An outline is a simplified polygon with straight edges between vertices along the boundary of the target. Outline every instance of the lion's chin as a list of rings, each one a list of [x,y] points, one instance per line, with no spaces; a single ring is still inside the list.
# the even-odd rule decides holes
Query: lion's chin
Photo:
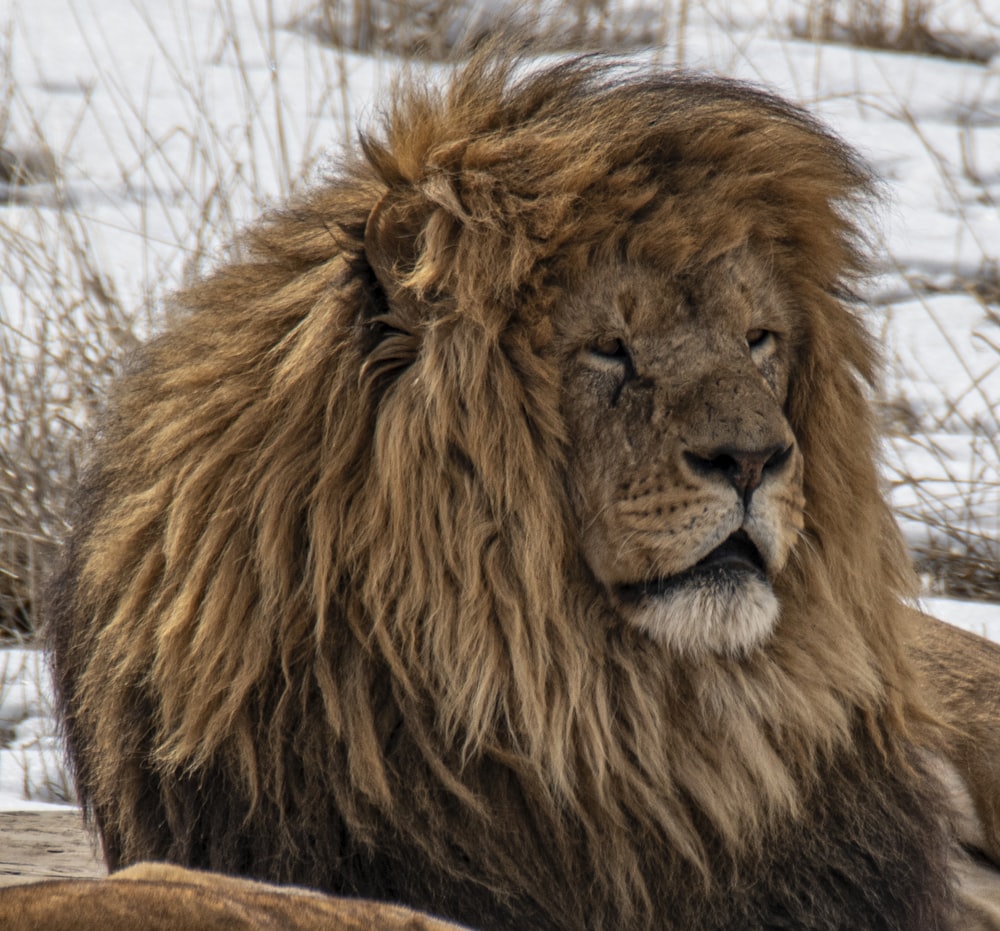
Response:
[[[765,576],[755,571],[736,569],[699,573],[663,590],[619,606],[626,618],[654,640],[683,655],[692,657],[709,653],[733,657],[743,656],[766,640],[775,628],[780,612],[779,602]]]

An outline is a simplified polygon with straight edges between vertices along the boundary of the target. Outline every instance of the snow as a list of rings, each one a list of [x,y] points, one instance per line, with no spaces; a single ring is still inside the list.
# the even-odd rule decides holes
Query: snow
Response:
[[[67,806],[73,804],[73,793],[67,776],[51,707],[51,685],[44,655],[40,650],[16,647],[0,650],[0,745],[0,810],[28,810]]]
[[[88,306],[90,283],[69,276],[74,249],[85,248],[126,308],[154,307],[156,298],[211,260],[241,225],[337,160],[338,153],[373,116],[399,62],[386,55],[362,55],[322,46],[303,27],[316,7],[311,0],[9,0],[0,10],[0,43],[8,49],[12,80],[6,146],[52,150],[61,172],[55,183],[33,183],[0,210],[0,322],[21,331],[28,354],[40,313],[57,293],[65,305]],[[795,38],[810,9],[805,0],[719,0],[683,5],[689,16],[682,24],[673,4],[626,0],[606,6],[631,13],[620,22],[666,41],[660,51],[632,53],[638,59],[705,69],[763,84],[810,108],[864,155],[884,180],[885,202],[874,219],[873,247],[879,262],[867,318],[884,347],[888,370],[882,394],[901,418],[884,443],[886,487],[908,540],[914,547],[949,534],[974,535],[996,550],[1000,532],[1000,311],[974,294],[975,281],[1000,281],[1000,54],[986,64],[862,49]],[[49,705],[47,672],[38,651],[14,647],[0,651],[0,810],[68,802]],[[930,29],[970,48],[1000,50],[1000,16],[981,0],[934,0]],[[515,20],[529,7],[540,20],[551,14],[552,0],[531,3],[462,1],[449,6],[452,32],[475,22]],[[1000,606],[927,598],[925,608],[956,624],[1000,641]],[[74,219],[67,224],[59,204],[70,204]]]
[[[954,599],[935,597],[927,597],[920,600],[920,606],[925,612],[954,625],[995,641],[1000,641],[1000,604],[965,601]]]

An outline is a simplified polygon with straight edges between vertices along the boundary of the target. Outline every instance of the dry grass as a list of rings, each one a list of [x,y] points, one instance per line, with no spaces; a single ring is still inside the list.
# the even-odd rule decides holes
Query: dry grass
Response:
[[[619,0],[531,0],[516,7],[500,7],[485,0],[318,0],[298,24],[325,42],[347,50],[446,61],[500,30],[517,33],[536,48],[550,51],[608,49],[620,51],[645,47],[671,47],[676,63],[683,63],[686,30],[691,10],[690,0],[654,0],[624,3]],[[996,39],[950,34],[933,26],[931,14],[936,0],[813,0],[803,3],[804,15],[794,16],[788,24],[791,35],[813,41],[843,43],[858,47],[931,55],[985,63],[1000,50],[1000,14],[989,15],[985,0],[980,0],[981,20],[996,27]],[[718,16],[726,16],[726,4],[706,4],[702,8],[718,7]]]
[[[1000,49],[1000,41],[969,40],[965,37],[935,31],[930,24],[933,0],[818,0],[809,6],[807,14],[791,22],[792,35],[816,41],[845,43],[857,47],[939,56],[963,60],[986,62]],[[985,20],[985,6],[982,11]]]
[[[536,49],[548,51],[611,49],[619,50],[664,45],[681,33],[689,1],[624,5],[614,0],[563,0],[559,4],[533,0],[516,7],[492,5],[486,0],[325,0],[319,0],[311,12],[302,19],[301,25],[330,45],[367,53],[383,53],[441,61],[452,59],[500,30],[515,33]]]
[[[921,472],[912,467],[889,471],[893,494],[904,502],[897,505],[897,514],[910,531],[911,551],[928,593],[1000,601],[1000,399],[996,395],[996,372],[1000,370],[1000,297],[995,269],[988,267],[978,279],[952,281],[951,288],[918,280],[912,283],[917,294],[961,293],[974,298],[983,306],[985,321],[979,332],[979,340],[996,358],[991,366],[977,371],[967,367],[961,392],[947,399],[947,403],[933,412],[918,410],[904,399],[898,397],[883,405],[889,445],[910,447],[904,462],[920,459],[927,464]],[[947,320],[928,306],[927,315],[936,324],[939,343],[949,348],[957,361],[964,357],[963,348],[955,345]],[[962,455],[955,456],[956,439]],[[914,458],[914,447],[922,453]],[[981,411],[970,415],[968,409]]]
[[[41,586],[62,532],[67,492],[75,480],[84,424],[88,421],[112,368],[112,360],[134,343],[134,315],[125,310],[115,296],[114,285],[101,270],[91,248],[84,221],[69,202],[58,160],[29,113],[24,117],[25,131],[17,135],[14,124],[18,95],[11,73],[12,31],[9,24],[0,37],[0,239],[5,263],[0,301],[0,633],[18,637],[32,632]],[[4,204],[18,207],[16,214],[1,208]]]
[[[146,119],[149,102],[115,70],[113,49],[93,47],[94,62],[103,62],[97,80],[116,102],[117,118],[129,134],[132,151],[115,170],[142,194],[143,290],[131,290],[107,267],[76,197],[62,174],[68,152],[49,145],[10,78],[11,31],[0,32],[0,247],[8,262],[0,295],[0,634],[31,636],[41,585],[65,526],[66,495],[80,467],[82,437],[117,363],[148,331],[157,296],[199,271],[243,222],[267,204],[272,191],[285,196],[311,172],[329,137],[316,135],[316,123],[294,129],[281,102],[291,93],[278,68],[263,76],[253,63],[261,53],[274,60],[284,24],[275,22],[272,5],[256,36],[243,36],[229,23],[226,3],[221,3],[218,60],[228,60],[242,86],[243,111],[224,123],[213,105],[206,77],[173,60],[178,97],[187,116],[170,135],[155,136]],[[932,455],[941,432],[965,430],[976,438],[972,461],[953,477],[957,497],[941,497],[916,474],[895,477],[912,485],[914,505],[904,517],[926,525],[929,543],[915,552],[919,564],[941,590],[1000,598],[996,567],[1000,558],[1000,533],[982,528],[983,500],[1000,501],[995,479],[975,480],[1000,460],[998,432],[975,423],[932,423],[918,417],[910,422]],[[497,27],[488,3],[435,0],[322,0],[298,24],[343,47],[443,59]],[[529,3],[519,24],[551,47],[580,48],[670,44],[676,61],[682,61],[689,10],[685,0],[625,12],[615,0],[563,0],[559,16],[545,18]],[[803,30],[814,39],[844,38],[857,44],[919,49],[927,28],[928,3],[912,0],[894,22],[887,19],[887,8],[873,0],[844,4],[823,0],[814,4]],[[311,78],[326,89],[326,105],[349,115],[348,59],[342,55]],[[965,285],[996,316],[1000,293],[996,266]],[[907,420],[905,398],[890,403],[897,432]],[[157,235],[184,248],[167,261],[155,240]],[[169,218],[169,233],[146,233],[153,216]],[[942,447],[936,452],[944,475],[956,471]],[[988,391],[972,377],[967,391]],[[1000,407],[1000,397],[984,397],[987,407]]]
[[[20,321],[0,312],[0,620],[5,630],[19,633],[31,630],[41,584],[53,557],[54,542],[62,535],[67,491],[74,483],[79,463],[83,424],[89,422],[117,359],[135,344],[136,317],[116,298],[114,286],[98,267],[79,218],[71,208],[55,211],[60,223],[19,224],[16,234],[0,223],[0,234],[12,274],[6,285],[26,297]]]
[[[183,63],[168,58],[179,96],[190,116],[186,126],[159,137],[149,128],[143,100],[115,68],[113,50],[94,46],[91,57],[102,64],[98,79],[114,101],[114,111],[97,116],[109,137],[126,129],[132,150],[114,169],[142,202],[139,228],[131,230],[142,242],[142,292],[127,294],[107,268],[93,239],[94,224],[59,169],[67,153],[52,150],[10,76],[11,29],[6,29],[0,47],[0,173],[0,229],[0,250],[6,264],[0,294],[0,638],[19,639],[34,634],[37,605],[60,539],[65,535],[67,499],[81,467],[86,431],[119,364],[150,330],[158,298],[201,269],[247,220],[268,206],[275,186],[284,197],[311,171],[322,151],[318,140],[308,137],[293,142],[286,134],[280,104],[285,91],[276,73],[262,82],[252,62],[259,49],[247,49],[224,8],[220,8],[221,34],[218,56],[233,59],[246,108],[226,124],[214,117],[206,74],[188,74]],[[272,53],[278,26],[262,22],[256,40]],[[94,118],[90,98],[84,93],[80,119]],[[315,79],[337,89],[338,75],[318,74]],[[165,223],[168,248],[157,249]]]

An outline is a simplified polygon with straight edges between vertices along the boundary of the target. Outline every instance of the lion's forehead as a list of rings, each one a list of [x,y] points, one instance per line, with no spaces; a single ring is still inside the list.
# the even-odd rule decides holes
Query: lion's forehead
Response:
[[[742,247],[703,268],[679,276],[647,264],[603,264],[591,269],[557,304],[552,315],[558,348],[570,352],[603,338],[621,338],[648,355],[657,367],[667,370],[698,355],[712,354],[722,363],[727,344],[741,343],[749,329],[760,328],[792,335],[798,328],[797,306],[790,285],[769,267],[766,258],[753,249]]]

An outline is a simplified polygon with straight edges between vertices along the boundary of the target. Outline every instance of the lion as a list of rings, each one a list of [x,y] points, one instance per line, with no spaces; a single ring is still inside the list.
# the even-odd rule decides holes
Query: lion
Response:
[[[597,56],[541,66],[489,47],[460,68],[441,90],[405,80],[389,98],[380,124],[332,176],[250,227],[228,261],[172,298],[167,323],[114,386],[77,499],[77,514],[48,608],[60,712],[80,798],[113,870],[149,859],[400,904],[483,929],[965,928],[958,877],[964,822],[941,774],[955,777],[974,827],[988,826],[990,774],[975,791],[974,741],[926,698],[937,656],[966,649],[949,635],[923,653],[911,563],[879,486],[871,395],[879,360],[855,298],[870,255],[861,224],[876,182],[858,155],[806,113],[764,91],[712,76],[649,71]]]
[[[233,931],[239,929],[266,931],[462,931],[461,926],[443,922],[398,906],[326,896],[309,890],[273,885],[157,863],[140,863],[114,874],[110,880],[51,880],[0,889],[0,925],[8,931],[161,931]]]

